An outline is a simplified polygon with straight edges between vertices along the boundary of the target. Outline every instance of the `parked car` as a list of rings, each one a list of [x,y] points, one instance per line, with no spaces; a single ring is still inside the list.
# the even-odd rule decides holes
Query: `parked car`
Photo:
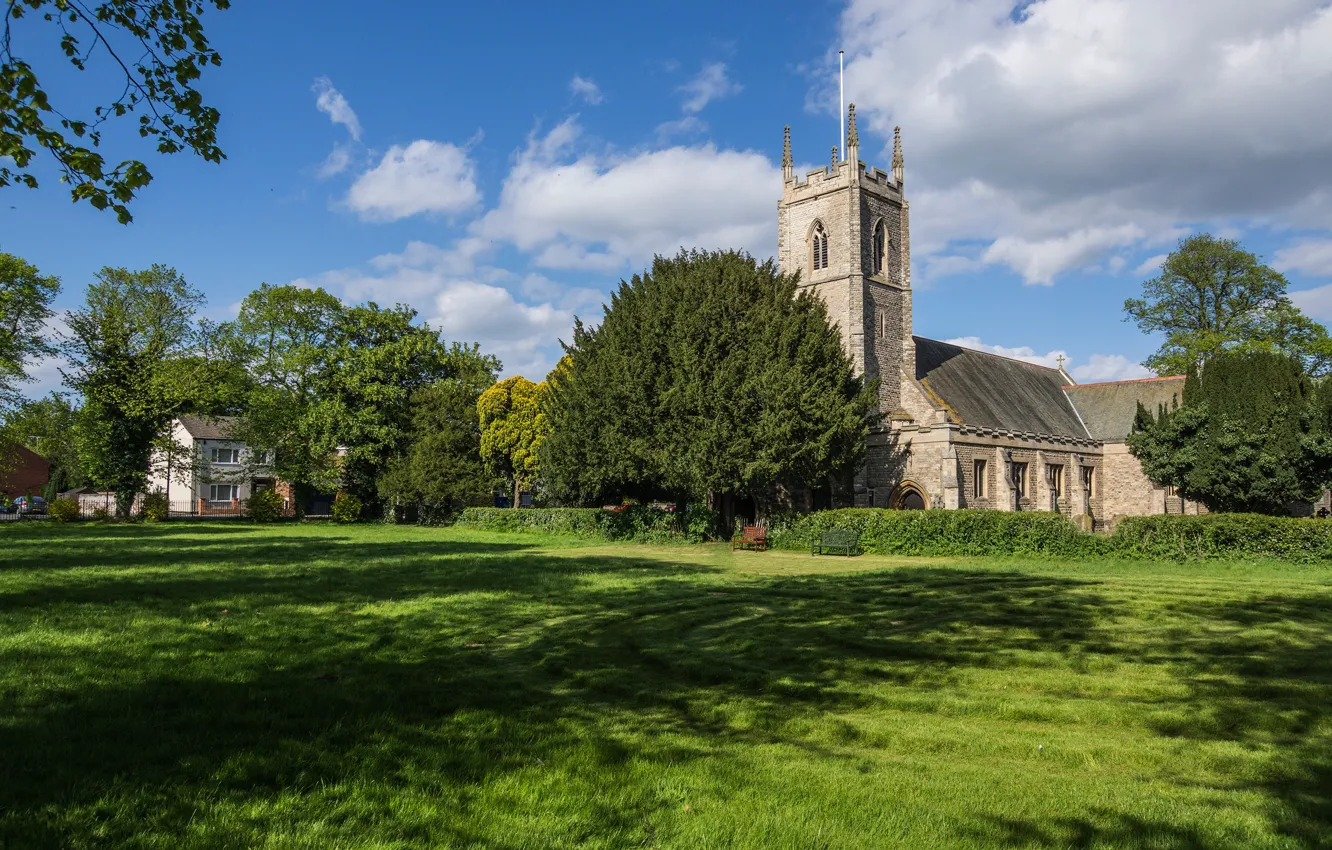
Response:
[[[38,496],[21,496],[14,500],[13,505],[13,509],[15,513],[24,514],[46,514],[47,506],[46,500],[42,497]]]

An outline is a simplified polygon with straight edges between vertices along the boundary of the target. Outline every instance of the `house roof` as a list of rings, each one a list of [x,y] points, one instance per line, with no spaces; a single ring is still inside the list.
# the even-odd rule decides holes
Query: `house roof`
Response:
[[[1101,441],[1122,442],[1130,433],[1139,401],[1154,414],[1159,405],[1171,406],[1174,400],[1182,401],[1185,376],[1166,377],[1068,386],[1064,388],[1093,438]]]
[[[193,437],[197,439],[229,439],[237,418],[225,416],[219,417],[199,417],[191,415],[180,415],[179,420],[183,428]]]
[[[1088,433],[1063,388],[1067,381],[1063,371],[921,337],[913,337],[916,351],[916,377],[933,397],[947,406],[954,420],[963,424],[983,426],[1012,431],[1087,439]]]

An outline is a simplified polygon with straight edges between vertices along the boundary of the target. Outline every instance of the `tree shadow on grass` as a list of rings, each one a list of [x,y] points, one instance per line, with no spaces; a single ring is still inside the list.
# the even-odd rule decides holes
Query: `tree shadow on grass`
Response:
[[[219,799],[270,803],[291,792],[315,795],[350,784],[392,795],[428,785],[457,815],[432,822],[412,845],[504,846],[469,810],[469,802],[505,777],[535,770],[558,771],[586,808],[569,814],[570,827],[643,840],[647,822],[667,801],[650,789],[606,805],[630,759],[675,765],[789,737],[784,725],[866,705],[871,697],[851,684],[886,680],[930,686],[943,683],[962,665],[995,665],[1035,644],[1073,646],[1090,636],[1109,607],[1089,583],[1057,578],[960,570],[919,569],[721,583],[700,567],[663,568],[661,561],[599,555],[571,559],[516,552],[496,560],[503,568],[455,573],[440,563],[377,568],[363,581],[343,577],[323,589],[279,583],[256,592],[289,605],[265,621],[234,618],[185,634],[171,657],[105,656],[120,672],[25,709],[0,729],[0,844],[35,847],[138,840],[186,845],[200,806]],[[473,594],[453,607],[410,607],[391,618],[360,613],[354,604],[424,595],[423,578],[432,568],[430,596],[502,589],[503,594]],[[170,592],[181,604],[204,609],[241,592],[240,576],[183,581]],[[341,837],[364,843],[401,836],[400,825],[388,816]],[[311,600],[348,603],[338,617],[304,608]],[[274,825],[258,817],[250,827],[258,837]]]

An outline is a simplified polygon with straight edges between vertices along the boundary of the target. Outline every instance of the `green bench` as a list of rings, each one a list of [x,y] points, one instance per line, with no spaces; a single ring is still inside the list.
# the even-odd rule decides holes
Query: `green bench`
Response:
[[[811,554],[815,555],[839,553],[848,556],[861,554],[858,534],[852,531],[840,529],[834,529],[822,533],[819,538],[811,543]]]

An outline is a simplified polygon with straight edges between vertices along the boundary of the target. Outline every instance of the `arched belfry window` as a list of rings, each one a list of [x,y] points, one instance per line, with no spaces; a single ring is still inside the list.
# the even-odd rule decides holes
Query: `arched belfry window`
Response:
[[[874,227],[873,232],[872,264],[873,274],[880,275],[884,272],[887,262],[887,253],[888,245],[886,225],[883,220],[879,220]]]
[[[817,223],[814,228],[811,243],[812,270],[821,270],[828,268],[828,234],[821,223]]]

